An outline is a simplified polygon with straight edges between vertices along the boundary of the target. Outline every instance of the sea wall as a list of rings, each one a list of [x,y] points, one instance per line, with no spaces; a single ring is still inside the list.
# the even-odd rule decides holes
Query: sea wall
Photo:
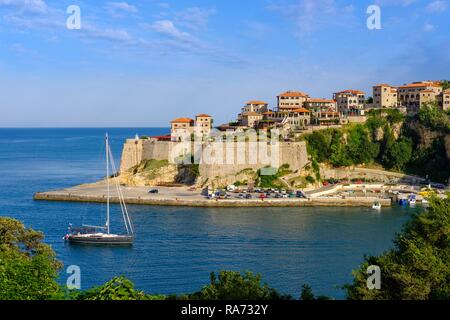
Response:
[[[137,197],[126,197],[125,202],[128,204],[141,205],[164,206],[204,207],[221,207],[225,208],[230,207],[310,207],[314,206],[333,207],[371,207],[375,201],[379,202],[384,207],[391,206],[391,199],[382,199],[375,197],[356,197],[348,198],[336,197],[305,199],[266,199],[262,200],[258,199],[242,200],[212,200],[204,199],[200,200],[176,199],[156,199]],[[72,194],[64,192],[52,192],[48,193],[36,193],[33,200],[42,201],[84,202],[99,203],[106,203],[106,197],[102,196],[84,195]],[[119,203],[119,197],[110,197],[110,203]]]

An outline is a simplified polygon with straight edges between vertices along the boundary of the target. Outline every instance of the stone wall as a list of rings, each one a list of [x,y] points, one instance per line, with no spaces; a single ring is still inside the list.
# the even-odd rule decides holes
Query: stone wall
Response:
[[[124,172],[131,168],[140,164],[142,160],[147,160],[151,159],[160,160],[165,160],[169,159],[174,142],[166,141],[147,140],[141,139],[137,141],[134,139],[128,139],[125,143],[123,148],[120,168],[120,172]]]
[[[234,156],[232,162],[211,164],[201,163],[199,167],[201,175],[203,179],[214,179],[225,176],[234,175],[245,169],[252,169],[255,171],[267,166],[278,167],[284,164],[289,164],[291,170],[296,171],[304,167],[308,161],[308,157],[305,142],[283,142],[279,144],[279,149],[272,154],[270,151],[270,147],[268,145],[267,158],[261,157],[247,148],[242,150],[235,144],[228,145],[224,144],[223,153],[227,155],[233,154]],[[271,161],[273,155],[275,162]],[[242,158],[240,160],[238,155]]]
[[[203,149],[196,148],[188,143],[181,143],[165,141],[145,140],[140,140],[128,139],[124,145],[121,161],[120,171],[124,172],[137,165],[143,160],[168,160],[171,164],[175,163],[177,158],[182,155],[195,154],[199,162],[199,171],[203,181],[207,180],[213,180],[217,177],[232,176],[245,169],[251,168],[255,171],[267,166],[278,167],[284,164],[289,164],[291,170],[296,171],[303,168],[308,162],[308,156],[305,142],[281,142],[272,150],[270,145],[267,145],[267,150],[262,149],[257,151],[251,150],[246,144],[230,143],[225,143],[217,144],[213,147],[206,142]],[[217,157],[218,161],[213,162],[204,159],[207,154]],[[220,151],[217,146],[221,147]]]
[[[371,180],[384,183],[389,183],[393,182],[400,183],[414,183],[425,182],[425,179],[417,176],[409,175],[393,172],[381,170],[364,168],[353,167],[343,168],[329,168],[321,165],[320,172],[322,179],[331,179],[331,178],[340,180],[355,179],[359,179],[364,178],[368,180]]]

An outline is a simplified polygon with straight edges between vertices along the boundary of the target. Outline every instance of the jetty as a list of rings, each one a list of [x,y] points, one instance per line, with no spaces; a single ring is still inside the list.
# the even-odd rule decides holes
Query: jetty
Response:
[[[371,207],[375,201],[380,202],[383,207],[391,206],[392,200],[388,198],[377,195],[363,196],[349,196],[331,195],[303,198],[289,198],[279,199],[271,198],[262,199],[255,197],[251,199],[209,199],[203,195],[200,190],[193,190],[187,187],[158,187],[158,194],[149,193],[150,187],[125,187],[121,187],[124,199],[127,204],[142,205],[165,206],[208,207],[297,207],[316,206],[339,207]],[[107,199],[107,191],[105,182],[97,182],[97,183],[81,185],[61,190],[43,192],[39,192],[34,195],[34,199],[38,201],[86,202],[97,203],[106,203]],[[110,203],[119,203],[119,197],[115,190],[111,190]]]

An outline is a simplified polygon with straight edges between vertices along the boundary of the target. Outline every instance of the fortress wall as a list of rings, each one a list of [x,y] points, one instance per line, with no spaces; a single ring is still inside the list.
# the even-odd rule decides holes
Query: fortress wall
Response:
[[[223,143],[221,150],[215,150],[217,144],[213,145],[209,143],[205,143],[205,149],[201,150],[196,150],[190,144],[165,141],[143,140],[136,141],[133,139],[128,139],[124,145],[121,161],[120,171],[123,172],[137,165],[143,160],[168,160],[172,164],[177,156],[185,154],[193,154],[197,151],[197,158],[200,159],[199,171],[203,179],[214,179],[218,176],[236,175],[240,171],[250,168],[255,171],[267,166],[279,166],[289,163],[291,170],[295,171],[304,167],[308,161],[308,156],[305,142],[279,142],[279,149],[274,149],[273,155],[277,161],[271,161],[272,154],[270,146],[267,146],[266,157],[260,155],[258,151],[250,150],[247,144],[241,145],[234,143]],[[204,159],[209,154],[214,161]]]
[[[129,139],[124,143],[121,159],[120,168],[120,172],[124,172],[140,163],[142,161],[143,149],[143,140],[139,140],[137,141],[133,139]]]
[[[208,164],[202,163],[199,168],[202,178],[212,180],[218,177],[222,177],[236,174],[245,169],[252,169],[256,171],[267,166],[280,166],[284,164],[289,164],[291,170],[295,171],[303,168],[308,162],[308,156],[305,142],[287,143],[280,143],[279,152],[273,155],[279,159],[273,163],[267,159],[266,160],[262,159],[247,148],[244,150],[238,148],[236,144],[230,146],[225,144],[223,150],[224,154],[234,154],[234,161],[230,163],[230,162],[215,164]],[[245,161],[241,161],[236,154],[244,152],[244,155],[240,154]],[[272,156],[269,149],[267,153],[268,157]]]
[[[155,159],[156,160],[165,160],[169,159],[170,154],[173,142],[165,141],[143,140],[128,139],[125,143],[123,147],[122,155],[121,159],[120,172],[123,172],[139,164],[143,160]]]

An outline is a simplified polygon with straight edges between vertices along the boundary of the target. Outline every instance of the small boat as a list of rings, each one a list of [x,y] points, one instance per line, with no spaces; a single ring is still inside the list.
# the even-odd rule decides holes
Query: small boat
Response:
[[[372,209],[377,210],[381,210],[381,206],[382,207],[380,202],[375,202],[374,204],[373,202]]]
[[[105,226],[94,226],[84,225],[79,228],[72,228],[72,225],[69,225],[68,234],[65,235],[64,240],[71,244],[98,245],[118,245],[122,246],[127,245],[132,245],[134,241],[134,232],[133,228],[119,183],[117,178],[115,166],[112,153],[109,146],[108,135],[106,135],[105,143],[106,147],[106,171],[107,193],[107,198],[106,221]],[[110,182],[111,178],[109,173],[110,171],[110,163],[114,173],[112,180],[113,180],[117,191],[125,227],[126,231],[126,234],[114,234],[110,232]]]

